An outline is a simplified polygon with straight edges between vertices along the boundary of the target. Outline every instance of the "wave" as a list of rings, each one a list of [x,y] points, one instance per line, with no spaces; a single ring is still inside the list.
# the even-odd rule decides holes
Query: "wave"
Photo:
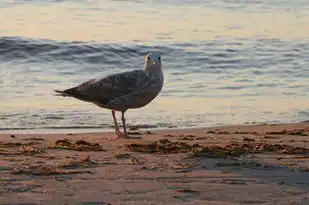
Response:
[[[299,61],[299,59],[307,59],[309,46],[306,41],[291,42],[278,39],[235,39],[231,41],[223,40],[213,40],[189,43],[185,42],[160,45],[151,45],[127,44],[88,42],[66,42],[38,39],[29,39],[17,37],[0,37],[0,61],[9,62],[35,63],[42,64],[53,62],[52,66],[59,62],[62,63],[88,64],[97,66],[103,64],[110,68],[117,67],[128,66],[126,67],[138,66],[143,63],[142,57],[150,52],[157,52],[164,56],[165,65],[177,69],[194,69],[195,73],[207,70],[214,70],[213,68],[226,70],[227,69],[246,69],[250,67],[259,68],[265,68],[277,65],[287,61]]]
[[[151,46],[137,45],[105,44],[100,44],[93,42],[62,42],[47,40],[28,39],[16,37],[2,37],[0,40],[0,55],[3,56],[4,61],[23,60],[35,61],[38,62],[55,61],[59,60],[64,61],[82,61],[88,63],[115,63],[115,60],[124,59],[124,60],[129,59],[136,58],[140,59],[140,57],[145,55],[150,52],[158,52],[162,54],[169,53],[172,49],[166,46]]]

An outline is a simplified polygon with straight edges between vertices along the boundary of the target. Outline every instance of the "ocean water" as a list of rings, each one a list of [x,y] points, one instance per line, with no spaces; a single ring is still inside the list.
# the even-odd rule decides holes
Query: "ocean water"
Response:
[[[159,52],[162,56],[165,83],[161,94],[150,104],[140,109],[126,111],[128,125],[140,124],[158,128],[175,127],[193,127],[234,124],[297,122],[309,120],[309,0],[235,0],[193,0],[189,1],[171,0],[95,0],[48,0],[44,1],[32,0],[2,0],[0,4],[0,126],[2,132],[38,130],[54,132],[54,130],[93,131],[112,130],[113,123],[110,111],[73,99],[54,96],[53,89],[62,89],[72,87],[91,78],[124,71],[143,68],[144,55],[150,52]]]

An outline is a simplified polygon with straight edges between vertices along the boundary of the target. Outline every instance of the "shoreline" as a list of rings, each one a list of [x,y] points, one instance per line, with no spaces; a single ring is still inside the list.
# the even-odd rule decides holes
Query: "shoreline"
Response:
[[[309,122],[298,123],[249,125],[239,125],[185,129],[170,129],[160,130],[144,129],[131,131],[138,139],[115,139],[114,132],[49,134],[0,134],[0,201],[4,204],[20,204],[21,202],[29,204],[79,204],[83,205],[112,204],[215,204],[309,204]]]
[[[79,134],[79,133],[83,134],[90,133],[88,134],[95,133],[107,133],[112,132],[115,130],[112,128],[86,128],[88,127],[82,128],[58,128],[54,127],[56,128],[35,128],[27,129],[20,128],[6,129],[0,130],[0,135],[7,134],[63,134],[70,133]],[[291,125],[296,124],[309,123],[309,121],[302,121],[300,122],[287,122],[269,123],[265,122],[257,123],[229,124],[221,124],[205,126],[187,126],[179,127],[175,126],[171,127],[154,127],[150,125],[141,125],[142,126],[146,126],[146,128],[138,128],[138,130],[164,131],[185,130],[207,129],[212,128],[236,127],[237,127],[266,125]],[[133,127],[140,126],[140,125],[132,125],[134,126],[129,126],[129,130]],[[130,130],[134,130],[136,129],[132,129]]]

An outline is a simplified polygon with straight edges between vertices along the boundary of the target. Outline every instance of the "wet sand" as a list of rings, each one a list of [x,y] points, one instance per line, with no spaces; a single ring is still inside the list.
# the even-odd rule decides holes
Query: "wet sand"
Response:
[[[77,204],[86,205],[109,204],[132,204],[136,205],[153,204],[236,204],[309,204],[309,123],[237,126],[191,129],[154,131],[150,130],[135,130],[131,132],[142,139],[114,139],[114,133],[52,134],[0,134],[0,204]]]

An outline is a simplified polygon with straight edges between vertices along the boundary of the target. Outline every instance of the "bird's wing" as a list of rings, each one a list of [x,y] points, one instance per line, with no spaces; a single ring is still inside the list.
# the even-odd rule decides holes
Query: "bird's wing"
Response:
[[[107,76],[102,78],[92,79],[79,85],[76,87],[63,91],[63,92],[68,94],[73,97],[75,97],[81,100],[102,104],[106,104],[110,101],[122,96],[129,95],[130,93],[137,92],[145,86],[147,86],[145,82],[150,81],[149,76],[142,70],[133,70],[135,71],[130,71],[112,75]]]

